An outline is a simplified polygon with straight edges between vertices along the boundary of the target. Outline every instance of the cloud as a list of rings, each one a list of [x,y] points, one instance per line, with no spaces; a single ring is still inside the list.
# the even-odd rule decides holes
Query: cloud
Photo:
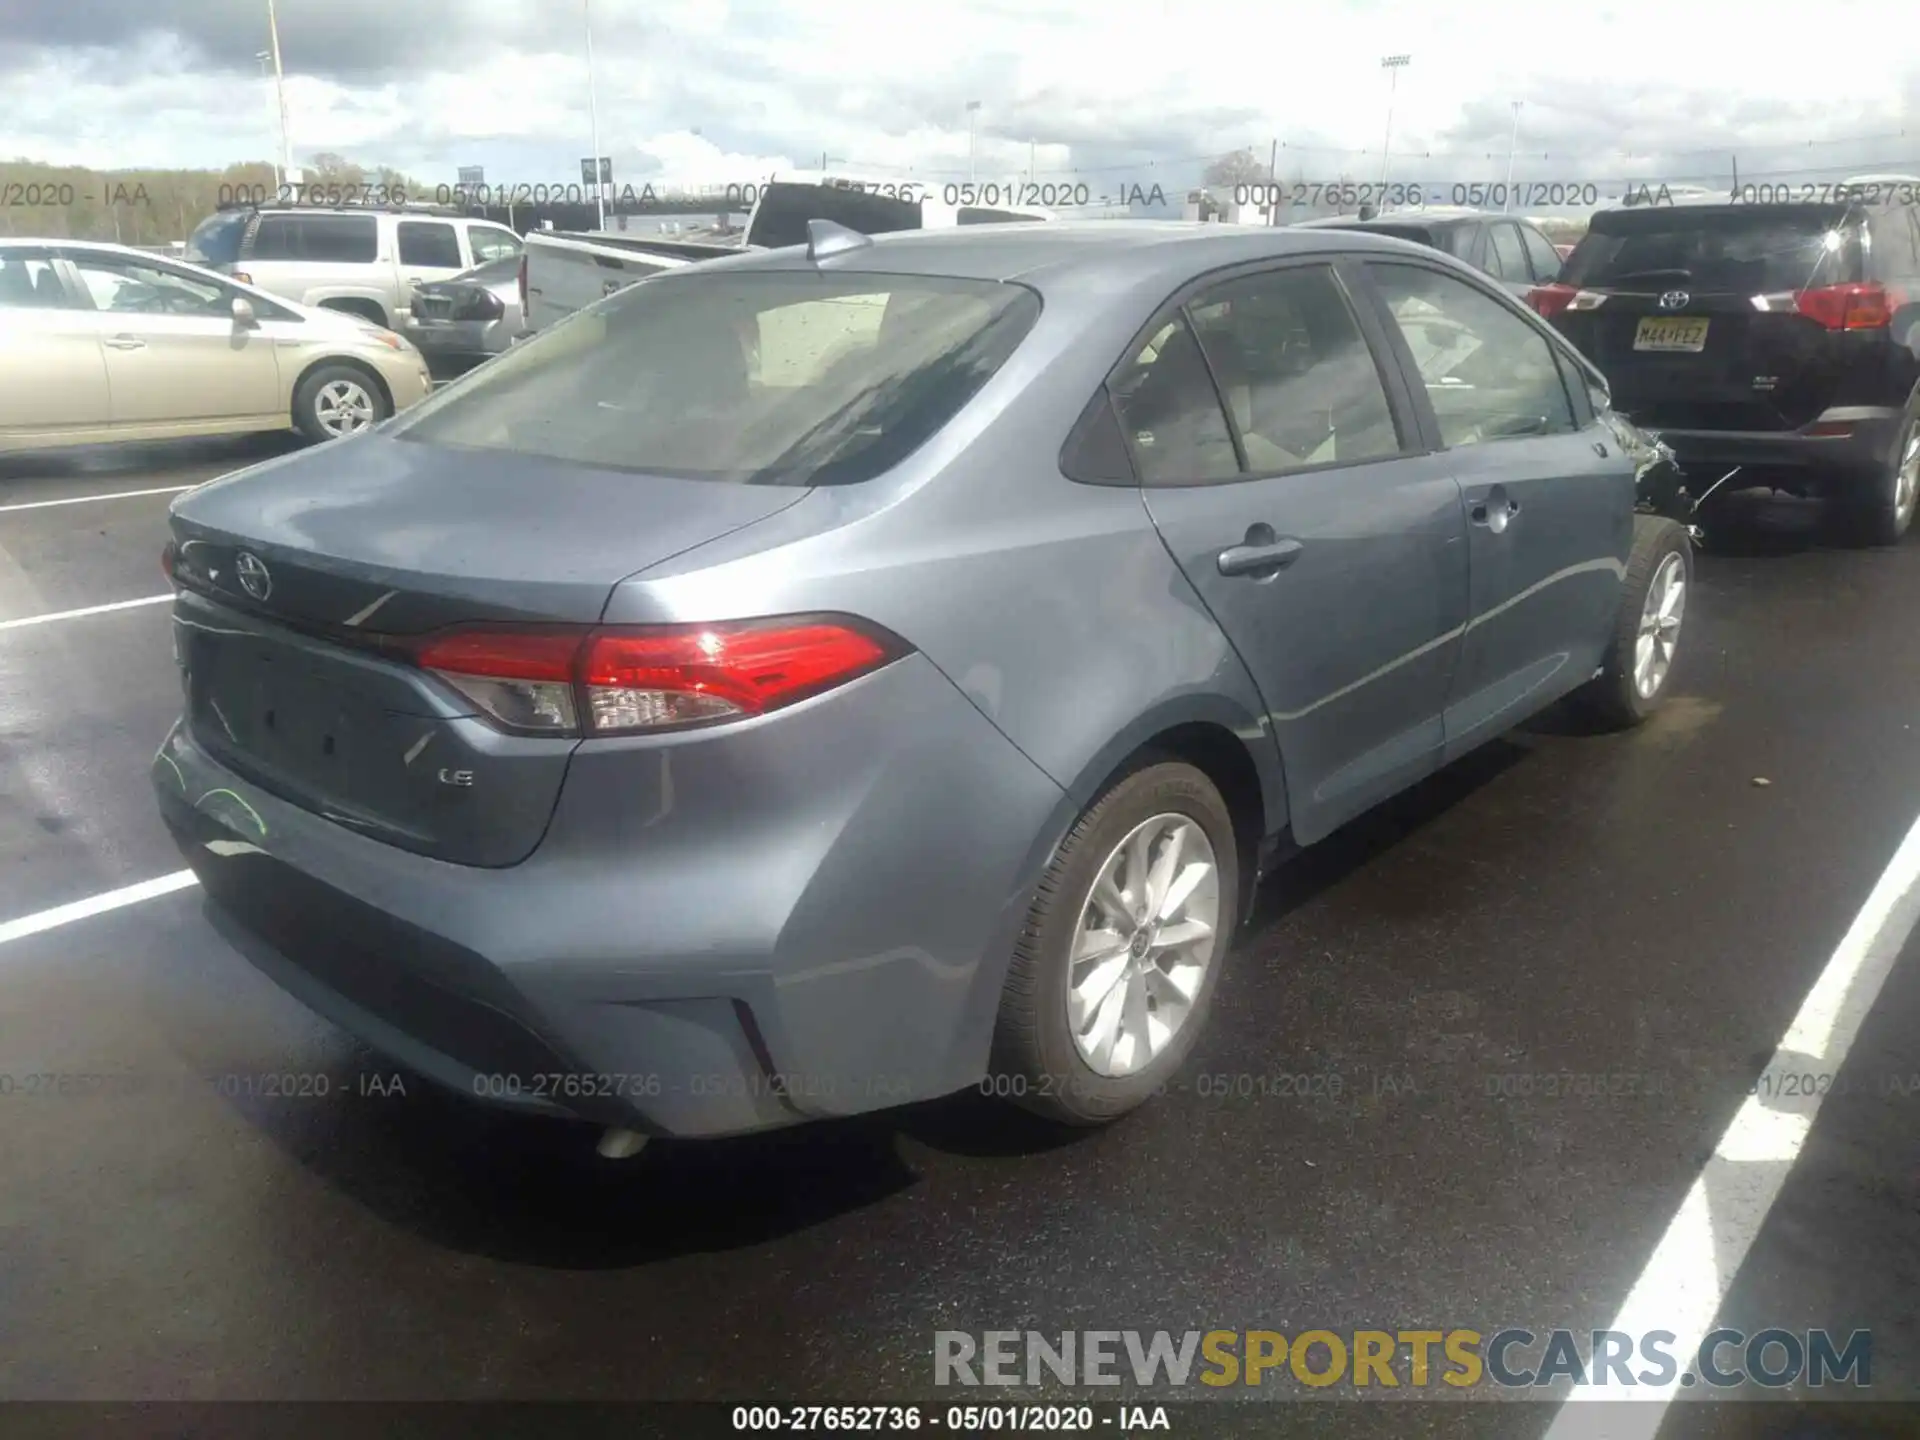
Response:
[[[1283,176],[1372,179],[1380,172],[1391,98],[1395,178],[1501,180],[1512,141],[1516,176],[1528,179],[1718,177],[1803,171],[1920,170],[1920,66],[1854,67],[1838,89],[1770,26],[1728,26],[1722,12],[1646,0],[1614,0],[1571,33],[1565,16],[1544,32],[1537,5],[1485,0],[1468,8],[1390,0],[1346,0],[1312,14],[1227,0],[1034,0],[952,0],[932,11],[885,0],[592,0],[595,105],[589,107],[583,5],[574,0],[277,0],[295,154],[333,151],[437,181],[472,163],[503,181],[552,182],[574,179],[595,125],[621,179],[741,180],[796,162],[942,181],[1020,176],[1183,187],[1195,182],[1207,156],[1249,146],[1264,160],[1277,143]],[[256,56],[268,43],[263,0],[5,0],[0,154],[95,166],[219,165],[276,153],[278,112]],[[1908,15],[1890,0],[1850,5],[1852,34],[1902,33]],[[1378,60],[1389,49],[1414,57],[1390,84]]]

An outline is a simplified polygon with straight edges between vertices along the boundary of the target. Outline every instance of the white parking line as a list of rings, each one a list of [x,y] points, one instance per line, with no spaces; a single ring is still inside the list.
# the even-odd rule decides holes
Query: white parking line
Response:
[[[192,869],[183,870],[6,922],[0,922],[0,944],[53,929],[66,924],[193,886],[198,882]]]
[[[196,485],[180,485],[94,495],[86,495],[49,500],[0,505],[0,513],[6,513],[94,502],[163,494],[173,494],[196,488]]]
[[[62,611],[0,621],[0,631],[168,602],[174,599],[173,593]]]
[[[1810,1072],[1837,1074],[1920,915],[1920,822],[1915,822],[1799,1009],[1763,1073],[1756,1094],[1747,1097],[1688,1193],[1610,1327],[1638,1338],[1650,1331],[1669,1331],[1676,1337],[1669,1349],[1681,1368],[1667,1385],[1590,1384],[1574,1389],[1543,1440],[1605,1435],[1606,1440],[1651,1440],[1706,1334],[1807,1139],[1825,1094],[1785,1099],[1783,1077]],[[1639,1400],[1656,1402],[1628,1411],[1590,1412],[1576,1401]]]

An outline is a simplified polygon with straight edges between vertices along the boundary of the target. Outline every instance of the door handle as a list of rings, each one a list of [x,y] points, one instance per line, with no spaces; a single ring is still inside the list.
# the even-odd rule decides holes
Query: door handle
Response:
[[[1469,513],[1471,521],[1475,524],[1487,527],[1495,534],[1502,533],[1521,508],[1518,501],[1509,498],[1501,491],[1497,489],[1484,499],[1474,502]]]
[[[108,347],[120,350],[132,350],[145,348],[146,342],[134,336],[126,334],[122,334],[104,339],[102,343]]]
[[[1266,576],[1274,574],[1293,563],[1304,547],[1298,540],[1256,539],[1250,530],[1248,542],[1221,551],[1217,558],[1219,573],[1229,577],[1248,575]]]

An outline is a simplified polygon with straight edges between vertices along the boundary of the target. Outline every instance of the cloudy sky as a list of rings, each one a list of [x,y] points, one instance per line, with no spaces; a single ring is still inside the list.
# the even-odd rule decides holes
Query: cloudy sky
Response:
[[[1756,11],[1664,0],[1596,0],[1574,6],[1500,0],[1336,0],[1311,8],[1219,0],[590,0],[601,139],[621,182],[724,183],[819,160],[935,182],[967,178],[969,101],[976,101],[978,177],[1084,178],[1095,186],[1193,183],[1208,155],[1281,141],[1281,178],[1378,180],[1390,94],[1382,54],[1407,52],[1393,104],[1393,176],[1434,180],[1503,179],[1515,101],[1520,101],[1517,178],[1578,181],[1657,176],[1724,186],[1735,155],[1744,179],[1920,171],[1920,63],[1912,46],[1873,39],[1913,34],[1913,10],[1901,0],[1826,0],[1809,39],[1805,7]],[[277,0],[296,162],[321,150],[447,182],[460,165],[485,165],[488,181],[551,183],[574,178],[590,144],[583,0]],[[268,44],[267,0],[0,0],[0,156],[95,166],[214,166],[275,155],[278,117],[257,57]]]

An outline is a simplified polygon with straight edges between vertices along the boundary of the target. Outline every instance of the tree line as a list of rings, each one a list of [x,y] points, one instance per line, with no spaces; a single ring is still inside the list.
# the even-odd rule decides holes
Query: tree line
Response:
[[[274,165],[267,162],[242,162],[219,169],[145,169],[99,170],[18,159],[0,162],[0,235],[118,242],[131,245],[161,245],[184,240],[198,224],[227,200],[252,196],[277,197],[280,188]],[[332,153],[314,155],[305,167],[304,184],[404,188],[409,195],[428,193],[430,187],[393,169],[362,167]]]

